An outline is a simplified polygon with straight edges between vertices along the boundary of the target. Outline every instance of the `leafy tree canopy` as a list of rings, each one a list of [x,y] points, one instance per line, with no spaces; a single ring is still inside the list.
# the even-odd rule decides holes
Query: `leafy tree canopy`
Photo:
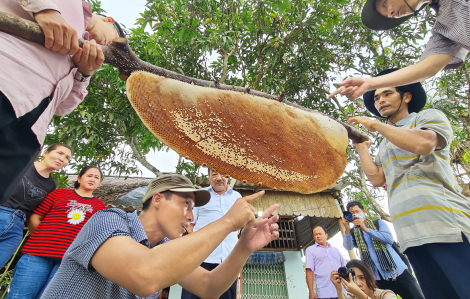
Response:
[[[275,94],[284,93],[289,100],[344,121],[355,115],[372,116],[364,107],[362,99],[353,101],[337,98],[329,99],[328,94],[334,85],[350,75],[373,75],[381,70],[393,67],[402,67],[416,63],[424,47],[434,16],[429,9],[421,16],[410,20],[398,28],[384,32],[373,32],[361,25],[360,14],[364,0],[263,0],[229,0],[225,1],[205,0],[148,0],[135,28],[129,29],[129,43],[134,52],[145,61],[188,76],[242,86]],[[131,107],[126,97],[125,83],[119,80],[117,72],[112,67],[106,66],[94,73],[89,86],[89,94],[81,105],[69,115],[54,118],[46,142],[64,141],[73,146],[75,152],[73,168],[85,164],[98,164],[109,174],[134,175],[139,173],[136,160],[156,174],[160,172],[144,158],[149,151],[168,150],[144,126]],[[451,120],[455,133],[452,149],[455,173],[465,188],[470,168],[469,119],[470,105],[470,64],[468,58],[465,65],[457,70],[444,72],[428,82],[429,102],[427,106],[443,110]],[[340,182],[345,186],[344,195],[351,199],[366,201],[371,210],[386,219],[386,214],[375,199],[380,194],[366,180],[354,150],[348,147],[349,166]],[[176,169],[193,178],[201,168],[184,161]],[[371,150],[375,153],[381,139],[379,135],[370,134],[374,142]],[[99,1],[91,0],[95,11],[102,10]]]

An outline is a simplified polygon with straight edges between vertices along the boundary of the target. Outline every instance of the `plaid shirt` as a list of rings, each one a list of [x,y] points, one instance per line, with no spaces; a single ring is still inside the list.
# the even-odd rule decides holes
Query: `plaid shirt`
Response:
[[[432,30],[432,35],[428,43],[424,52],[420,58],[422,60],[430,55],[441,54],[448,54],[454,57],[452,61],[446,66],[446,69],[451,69],[459,67],[463,62],[470,48],[470,2],[467,0],[441,0],[437,2],[438,12],[434,26]]]
[[[137,242],[149,247],[150,245],[144,229],[138,217],[138,212],[128,213],[118,209],[106,209],[98,212],[89,219],[64,255],[61,265],[59,269],[47,287],[41,298],[46,299],[54,299],[58,298],[67,299],[100,298],[142,298],[133,294],[103,277],[90,265],[90,261],[96,251],[107,239],[117,236],[127,236],[132,238]],[[160,291],[151,296],[145,298],[158,298]],[[159,245],[170,240],[165,238]]]

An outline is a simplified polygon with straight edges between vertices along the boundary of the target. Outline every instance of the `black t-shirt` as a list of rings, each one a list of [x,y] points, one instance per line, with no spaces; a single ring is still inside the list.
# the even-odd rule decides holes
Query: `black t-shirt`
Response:
[[[17,210],[18,209],[24,212],[28,217],[37,206],[41,203],[48,193],[56,189],[56,185],[54,181],[51,177],[45,178],[39,174],[33,164],[22,179],[12,195],[3,205],[5,207]]]

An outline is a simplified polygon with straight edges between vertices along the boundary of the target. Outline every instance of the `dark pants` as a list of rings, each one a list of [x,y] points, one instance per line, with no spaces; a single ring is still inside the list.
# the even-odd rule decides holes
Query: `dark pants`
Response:
[[[377,288],[387,290],[392,290],[396,294],[400,295],[401,299],[423,299],[425,298],[423,293],[415,278],[411,274],[407,268],[403,273],[396,278],[396,280],[377,280]]]
[[[1,91],[0,94],[0,205],[8,199],[39,153],[40,145],[35,134],[30,129],[47,107],[50,101],[50,97],[45,98],[37,107],[20,118],[16,118],[14,111],[9,101]]]
[[[469,298],[470,294],[470,245],[467,238],[463,235],[463,242],[455,243],[433,243],[407,248],[406,253],[415,272],[426,299],[462,299]]]
[[[219,297],[219,299],[236,299],[236,290],[238,278],[235,281],[228,290]],[[201,299],[201,298],[191,293],[183,288],[182,292],[181,299]],[[211,271],[216,268],[219,264],[203,263],[202,262],[201,267],[209,271]]]

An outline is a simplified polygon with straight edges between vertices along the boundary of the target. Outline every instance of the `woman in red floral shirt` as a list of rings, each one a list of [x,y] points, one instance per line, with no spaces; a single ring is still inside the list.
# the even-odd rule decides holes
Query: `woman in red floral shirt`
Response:
[[[23,255],[16,266],[10,290],[6,299],[18,298],[24,299],[31,298],[40,298],[47,285],[59,267],[64,254],[82,227],[94,213],[105,208],[104,202],[93,196],[93,191],[99,186],[102,176],[101,170],[94,166],[86,166],[80,172],[75,183],[75,189],[57,189],[48,194],[44,200],[33,212],[28,223],[29,229],[32,234],[23,249]]]

